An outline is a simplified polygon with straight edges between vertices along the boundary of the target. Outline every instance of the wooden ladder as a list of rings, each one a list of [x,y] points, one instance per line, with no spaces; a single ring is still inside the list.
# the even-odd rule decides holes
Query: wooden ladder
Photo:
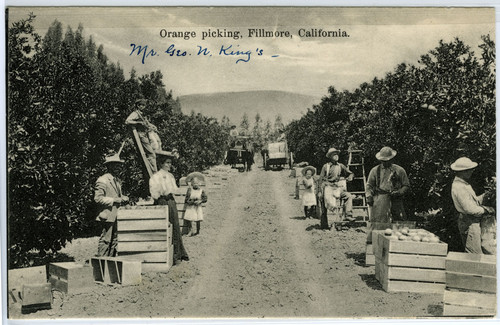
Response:
[[[148,173],[150,179],[153,174],[153,172],[149,163],[149,161],[146,156],[145,152],[140,139],[139,135],[135,126],[130,126],[132,127],[133,137],[136,147],[137,147],[143,162],[144,167],[145,167]]]
[[[353,182],[347,183],[349,188],[355,187],[352,191],[348,189],[348,192],[356,196],[353,200],[353,212],[354,216],[361,216],[363,220],[359,220],[365,222],[369,221],[370,217],[370,210],[367,204],[366,199],[366,184],[367,186],[364,164],[364,159],[363,155],[362,150],[348,150],[349,154],[348,162],[347,167],[354,173],[354,177]]]

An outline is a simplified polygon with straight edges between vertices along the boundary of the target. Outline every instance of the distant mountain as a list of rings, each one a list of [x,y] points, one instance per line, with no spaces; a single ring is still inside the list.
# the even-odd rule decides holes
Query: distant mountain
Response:
[[[293,119],[299,119],[302,115],[306,113],[308,108],[312,108],[313,104],[318,104],[320,99],[311,96],[282,91],[246,91],[242,92],[227,92],[204,94],[196,94],[181,96],[179,98],[182,112],[188,114],[192,111],[208,116],[217,118],[220,121],[224,115],[228,117],[231,123],[239,126],[244,112],[246,112],[252,127],[255,120],[255,115],[259,113],[264,122],[268,119],[273,123],[277,114],[281,114],[282,120],[285,125]]]

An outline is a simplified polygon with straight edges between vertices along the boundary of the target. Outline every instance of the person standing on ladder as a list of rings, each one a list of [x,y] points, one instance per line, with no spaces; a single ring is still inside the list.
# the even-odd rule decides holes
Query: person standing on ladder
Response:
[[[338,162],[340,151],[334,148],[330,148],[325,156],[331,160],[331,161],[325,164],[322,168],[320,175],[320,187],[319,196],[323,198],[325,208],[329,210],[333,210],[337,208],[336,195],[342,200],[345,200],[346,220],[350,221],[354,221],[352,203],[353,195],[347,191],[344,187],[340,186],[339,183],[341,177],[346,177],[347,181],[352,181],[354,177],[354,173],[349,170],[346,166]]]
[[[151,144],[150,139],[148,134],[155,131],[155,127],[142,115],[143,111],[147,103],[147,99],[139,99],[135,101],[136,110],[131,113],[126,119],[125,124],[135,126],[138,134],[147,159],[149,163],[150,168],[153,173],[157,171],[156,158],[155,150],[153,148]]]
[[[372,168],[368,176],[366,192],[366,200],[368,205],[372,207],[371,212],[371,221],[379,223],[390,223],[391,221],[404,221],[408,219],[404,208],[403,199],[404,195],[409,191],[409,181],[405,170],[399,165],[393,164],[393,160],[397,153],[396,151],[387,146],[381,149],[376,155],[376,159],[381,163],[373,168]]]

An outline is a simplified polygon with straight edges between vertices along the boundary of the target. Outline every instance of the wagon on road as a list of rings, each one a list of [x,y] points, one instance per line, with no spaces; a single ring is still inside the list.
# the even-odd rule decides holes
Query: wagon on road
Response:
[[[267,152],[266,150],[264,165],[266,170],[273,168],[282,168],[288,165],[291,169],[293,165],[293,153],[289,152],[286,140],[279,142],[269,143],[267,146]]]
[[[251,150],[251,146],[250,137],[246,136],[237,136],[231,144],[229,149],[226,153],[225,159],[224,160],[224,164],[231,165],[232,168],[245,169],[246,164],[249,157],[254,154]]]

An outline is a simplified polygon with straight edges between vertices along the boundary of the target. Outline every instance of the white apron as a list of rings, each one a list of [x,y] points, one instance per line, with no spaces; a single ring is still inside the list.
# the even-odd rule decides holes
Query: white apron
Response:
[[[186,207],[184,215],[184,219],[190,221],[202,221],[203,219],[203,214],[202,207],[200,204],[199,206],[186,204]],[[194,199],[201,200],[202,190],[200,187],[198,190],[191,189],[190,199]]]
[[[313,185],[309,188],[306,188],[303,193],[302,202],[303,206],[316,206],[317,204],[316,200],[315,189],[314,181],[311,177],[310,179],[304,179],[304,182],[308,185]]]

